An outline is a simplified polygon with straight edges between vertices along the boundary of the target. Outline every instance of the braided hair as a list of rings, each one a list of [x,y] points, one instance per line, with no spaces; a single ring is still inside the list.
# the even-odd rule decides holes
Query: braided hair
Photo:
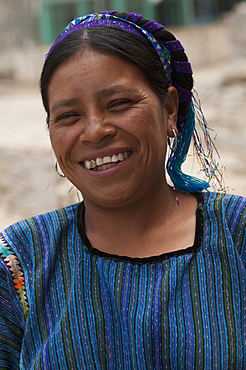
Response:
[[[67,26],[52,46],[46,58],[40,80],[41,95],[46,112],[49,117],[49,109],[47,91],[50,80],[57,67],[78,51],[88,47],[96,51],[116,55],[137,67],[145,77],[160,100],[164,101],[167,95],[169,86],[173,85],[177,89],[179,96],[179,104],[177,125],[178,131],[175,148],[171,153],[167,163],[167,171],[174,185],[178,189],[191,192],[204,190],[210,186],[209,182],[197,178],[183,173],[181,167],[186,158],[195,129],[195,113],[192,98],[193,80],[192,71],[183,47],[173,34],[155,21],[151,21],[138,14],[113,11],[98,13],[82,17],[76,19]],[[209,161],[200,147],[199,139],[195,143],[204,161]],[[144,37],[139,34],[139,29],[144,33]],[[90,25],[85,23],[89,16]],[[210,173],[206,176],[210,177]]]

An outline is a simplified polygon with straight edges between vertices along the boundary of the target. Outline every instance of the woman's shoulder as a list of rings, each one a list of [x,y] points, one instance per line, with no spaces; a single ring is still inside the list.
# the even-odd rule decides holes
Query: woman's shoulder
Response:
[[[76,217],[80,202],[75,204],[35,216],[19,221],[11,225],[5,229],[0,233],[0,238],[2,245],[6,245],[11,247],[20,249],[21,246],[25,246],[32,245],[34,241],[52,238],[59,235],[61,233],[65,233],[68,228],[72,224],[76,223]]]
[[[240,226],[245,228],[246,224],[246,198],[242,196],[227,193],[217,192],[205,192],[203,193],[199,193],[203,195],[204,210],[208,218],[209,217],[214,217],[217,219],[219,218],[223,220],[228,224],[232,224]]]
[[[31,291],[33,275],[37,265],[44,266],[49,261],[57,256],[57,251],[62,248],[63,243],[67,244],[67,240],[73,240],[73,232],[75,235],[76,229],[77,211],[79,207],[79,203],[65,207],[49,212],[42,214],[17,222],[5,229],[0,234],[0,286],[4,282],[10,284],[11,289],[14,287],[23,309],[25,318],[28,312],[28,305],[27,301],[31,299]],[[12,281],[13,285],[8,282]],[[16,295],[12,294],[13,298]]]
[[[238,195],[215,192],[205,192],[207,193],[202,193],[204,198],[204,217],[206,222],[212,225],[214,232],[223,229],[227,234],[227,236],[232,238],[240,253],[246,253],[245,247],[246,241],[246,198]]]
[[[236,211],[238,212],[236,213],[243,212],[245,213],[246,207],[246,198],[242,196],[221,192],[204,192],[198,194],[202,194],[204,201],[204,207],[212,209],[216,211],[217,210],[226,210],[227,214],[228,213]]]

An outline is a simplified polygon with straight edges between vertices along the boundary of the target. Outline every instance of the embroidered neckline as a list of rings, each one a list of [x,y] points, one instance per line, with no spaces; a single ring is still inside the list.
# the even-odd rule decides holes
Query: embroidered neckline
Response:
[[[142,258],[134,258],[126,256],[121,256],[100,251],[92,246],[84,230],[84,217],[85,207],[84,202],[81,202],[78,209],[77,218],[77,224],[79,233],[83,243],[86,249],[90,254],[107,259],[115,260],[121,262],[126,262],[135,264],[158,263],[173,257],[176,257],[188,254],[195,254],[200,248],[202,243],[203,233],[203,228],[204,218],[203,214],[204,210],[203,203],[204,205],[204,193],[196,192],[192,194],[197,198],[196,221],[195,239],[193,246],[175,251],[166,253],[160,255]]]
[[[26,294],[26,290],[24,276],[20,263],[17,257],[14,252],[10,249],[9,245],[7,244],[2,236],[0,236],[0,257],[9,270],[11,274],[14,285],[14,287],[16,291],[24,312],[24,318],[27,319],[29,308],[27,299]]]

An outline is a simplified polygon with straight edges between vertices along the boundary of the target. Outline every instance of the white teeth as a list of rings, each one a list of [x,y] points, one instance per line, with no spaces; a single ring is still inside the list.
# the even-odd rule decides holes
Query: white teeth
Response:
[[[115,154],[111,156],[100,157],[89,161],[89,160],[84,161],[85,168],[88,169],[104,170],[116,165],[116,162],[121,161],[125,161],[123,160],[129,157],[129,152],[125,152],[123,153]],[[96,163],[96,167],[95,165]]]
[[[106,156],[104,157],[103,158],[103,163],[110,163],[111,161],[111,157],[110,156]]]
[[[118,155],[114,154],[112,157],[112,162],[116,162],[120,159],[118,159]]]
[[[86,169],[90,169],[91,161],[88,161],[88,160],[84,162]]]
[[[105,170],[110,168],[116,165],[116,163],[110,163],[103,165],[99,167],[98,166],[96,170],[99,171]]]
[[[119,153],[118,155],[118,159],[119,161],[123,161],[124,159],[124,154],[123,153]]]
[[[99,166],[103,164],[104,163],[102,158],[97,158],[96,161],[96,165]]]

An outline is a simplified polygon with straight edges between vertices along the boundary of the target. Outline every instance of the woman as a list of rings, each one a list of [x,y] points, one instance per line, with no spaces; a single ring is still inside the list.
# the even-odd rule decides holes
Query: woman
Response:
[[[47,55],[41,78],[41,90],[52,146],[63,174],[82,192],[84,202],[20,222],[4,230],[1,235],[1,327],[0,368],[9,369],[230,369],[245,369],[243,319],[245,279],[245,200],[238,196],[202,191],[210,186],[207,182],[182,174],[181,167],[189,147],[192,135],[203,167],[213,184],[219,170],[202,148],[194,130],[195,120],[192,70],[180,42],[160,24],[133,13],[105,12],[78,18],[70,24],[58,38]],[[166,167],[174,185],[168,186],[164,169],[167,145],[171,138],[171,154]],[[206,127],[205,137],[211,147]]]

